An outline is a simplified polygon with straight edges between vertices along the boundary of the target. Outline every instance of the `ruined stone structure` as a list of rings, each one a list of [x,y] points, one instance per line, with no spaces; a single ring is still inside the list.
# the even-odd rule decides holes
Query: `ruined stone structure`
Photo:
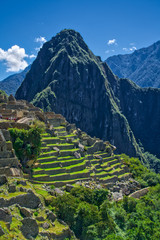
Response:
[[[10,140],[10,136],[9,131],[8,131],[4,129],[0,129],[0,175],[4,174],[8,176],[20,176],[21,174],[21,170],[19,169],[19,165],[17,157],[16,158],[15,153],[12,146],[12,142]]]
[[[42,117],[41,110],[33,105],[34,104],[28,103],[28,102],[24,100],[20,100],[16,101],[16,99],[11,95],[7,98],[1,94],[0,95],[0,115],[2,119],[13,120],[15,120],[26,117],[31,118],[35,118],[36,116],[42,120],[41,118],[45,119]]]

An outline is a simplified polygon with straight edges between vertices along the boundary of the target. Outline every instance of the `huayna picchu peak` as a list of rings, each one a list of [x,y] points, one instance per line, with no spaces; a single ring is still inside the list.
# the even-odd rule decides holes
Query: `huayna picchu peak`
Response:
[[[89,134],[111,142],[113,144],[117,146],[117,152],[123,152],[132,156],[143,156],[138,144],[140,141],[145,150],[160,157],[158,145],[159,143],[159,132],[153,130],[158,128],[159,122],[158,105],[156,112],[151,110],[154,104],[152,100],[154,97],[157,105],[160,94],[160,90],[148,89],[142,90],[128,80],[119,80],[110,70],[106,63],[102,62],[100,58],[95,56],[88,47],[79,33],[73,30],[66,29],[59,33],[49,41],[44,44],[25,79],[16,94],[16,99],[26,99],[46,111],[51,110],[64,116],[69,122],[74,123]],[[149,119],[144,123],[138,119]],[[152,133],[155,136],[152,138]],[[154,125],[154,128],[150,127]]]

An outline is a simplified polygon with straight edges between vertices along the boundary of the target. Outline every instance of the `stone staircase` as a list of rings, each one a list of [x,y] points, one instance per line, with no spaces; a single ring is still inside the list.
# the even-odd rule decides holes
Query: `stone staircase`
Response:
[[[30,181],[37,183],[41,183],[52,184],[56,186],[62,186],[66,184],[72,184],[78,181],[87,181],[92,180],[96,181],[105,185],[113,184],[117,181],[119,181],[130,178],[131,176],[127,167],[124,165],[120,156],[111,154],[110,152],[108,153],[104,147],[105,145],[103,141],[95,139],[91,139],[88,135],[89,141],[93,144],[84,146],[84,142],[87,143],[87,134],[81,133],[80,135],[78,131],[75,131],[75,126],[68,131],[66,126],[57,125],[54,127],[52,133],[49,133],[49,131],[42,135],[42,147],[41,152],[32,170],[32,175]],[[82,151],[82,145],[84,149]]]

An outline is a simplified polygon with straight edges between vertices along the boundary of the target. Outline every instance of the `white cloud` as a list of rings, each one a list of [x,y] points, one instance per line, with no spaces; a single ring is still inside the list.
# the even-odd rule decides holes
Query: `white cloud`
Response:
[[[105,53],[107,54],[111,52],[115,52],[114,48],[113,50],[106,50]]]
[[[24,48],[21,48],[17,45],[15,45],[13,46],[7,50],[6,51],[0,48],[0,61],[3,61],[7,67],[6,71],[9,72],[17,72],[24,69],[28,66],[28,64],[24,58],[33,58],[36,56],[34,55],[27,55]]]
[[[117,45],[116,39],[111,39],[113,40],[109,40],[107,44],[110,45],[114,45],[112,44]]]
[[[41,37],[41,36],[37,38],[35,38],[35,42],[40,43],[40,47],[36,47],[35,50],[38,52],[45,42],[47,41],[45,37]]]
[[[39,42],[41,44],[45,43],[47,41],[45,37],[41,37],[41,36],[37,38],[35,38],[35,42]]]
[[[33,54],[29,55],[29,57],[30,59],[35,58],[36,58],[36,55]]]
[[[137,50],[138,49],[134,46],[130,48],[123,47],[125,48],[122,48],[123,51],[125,51],[129,52]]]
[[[133,47],[128,49],[131,51],[137,50],[137,49],[134,45]]]

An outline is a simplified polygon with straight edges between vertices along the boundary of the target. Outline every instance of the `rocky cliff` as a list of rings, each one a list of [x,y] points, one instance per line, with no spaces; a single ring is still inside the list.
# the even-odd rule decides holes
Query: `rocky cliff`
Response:
[[[57,113],[61,113],[70,122],[74,122],[79,127],[92,136],[96,136],[100,138],[108,140],[117,146],[117,151],[131,155],[129,156],[141,155],[141,151],[136,141],[147,142],[146,151],[149,144],[149,138],[153,147],[149,148],[152,153],[157,153],[156,149],[158,145],[158,133],[155,132],[154,138],[146,130],[146,125],[140,124],[139,121],[143,116],[145,122],[146,116],[151,126],[154,121],[157,127],[158,121],[152,119],[152,112],[151,110],[154,106],[154,101],[151,101],[155,94],[155,91],[146,90],[142,90],[130,82],[120,80],[112,73],[107,64],[102,62],[100,58],[95,56],[89,49],[78,32],[71,30],[63,30],[48,42],[44,44],[25,79],[16,94],[16,98],[31,101],[37,106],[46,110],[52,110]],[[144,106],[138,111],[136,105],[138,101],[137,94],[141,95],[139,102],[142,98],[147,112],[143,112]],[[127,82],[128,86],[120,83]],[[132,115],[128,112],[131,107]],[[138,127],[134,122],[135,117]],[[146,101],[150,95],[150,101]],[[139,129],[143,132],[139,135]],[[133,134],[132,127],[136,133]],[[156,95],[159,96],[159,90]],[[138,116],[139,111],[141,117]],[[129,120],[125,117],[127,116]]]
[[[159,69],[160,61],[160,40],[152,45],[146,48],[144,48],[137,50],[130,54],[118,55],[109,57],[106,61],[109,66],[116,75],[121,78],[128,78],[135,82],[137,84],[142,87],[160,87],[160,67]]]
[[[64,30],[58,34],[43,46],[39,53],[37,58],[32,65],[31,69],[21,86],[16,93],[16,98],[31,101],[37,106],[46,110],[52,110],[57,113],[61,113],[70,122],[74,122],[79,127],[92,136],[96,136],[100,138],[109,140],[113,144],[115,144],[120,152],[124,152],[131,155],[136,155],[139,150],[133,134],[126,119],[119,109],[109,81],[115,78],[110,70],[105,63],[104,63],[90,51],[88,47],[83,40],[79,33],[72,30]]]
[[[145,150],[152,153],[158,157],[160,157],[159,142],[160,144],[160,90],[155,88],[141,88],[136,85],[132,82],[127,79],[119,79],[117,86],[117,91],[115,90],[115,94],[120,101],[119,104],[122,112],[126,117],[133,132],[136,137],[137,141],[141,143]]]

